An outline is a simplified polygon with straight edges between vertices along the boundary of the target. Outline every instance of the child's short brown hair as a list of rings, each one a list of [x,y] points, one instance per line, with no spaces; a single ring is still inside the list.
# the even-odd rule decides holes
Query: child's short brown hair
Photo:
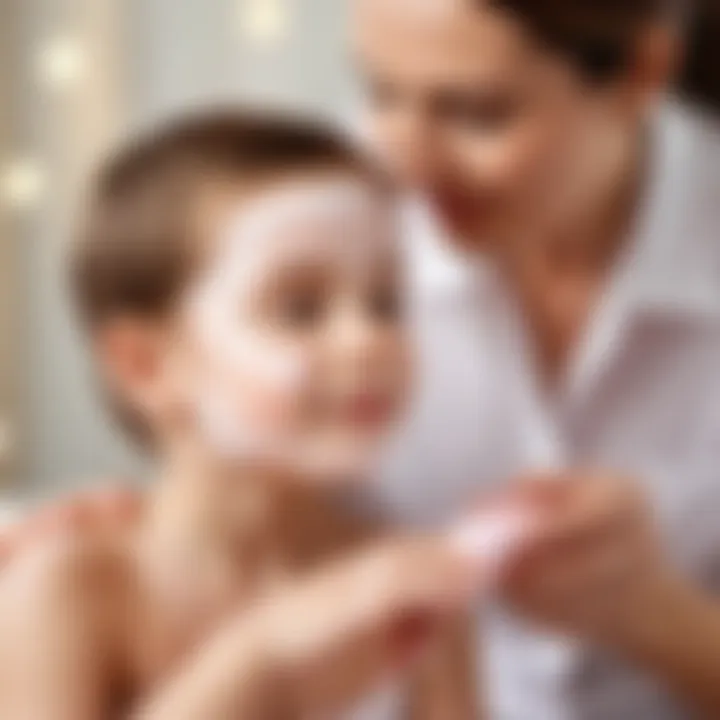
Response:
[[[159,319],[169,312],[196,265],[198,249],[196,215],[199,197],[208,185],[226,180],[252,183],[258,180],[271,180],[293,173],[320,170],[349,171],[381,184],[382,176],[351,144],[339,134],[315,122],[292,119],[282,115],[228,110],[205,113],[181,120],[138,139],[117,153],[101,169],[91,189],[85,224],[71,254],[71,288],[82,322],[91,333],[114,317],[128,314]],[[147,428],[116,399],[114,403],[122,420],[140,440],[148,440]]]

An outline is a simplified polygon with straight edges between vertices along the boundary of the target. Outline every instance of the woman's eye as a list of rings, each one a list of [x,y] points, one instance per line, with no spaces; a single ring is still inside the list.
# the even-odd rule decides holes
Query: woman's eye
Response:
[[[501,132],[509,127],[519,115],[519,105],[510,98],[491,98],[480,100],[447,97],[437,108],[440,115],[450,122],[474,132],[493,133]]]

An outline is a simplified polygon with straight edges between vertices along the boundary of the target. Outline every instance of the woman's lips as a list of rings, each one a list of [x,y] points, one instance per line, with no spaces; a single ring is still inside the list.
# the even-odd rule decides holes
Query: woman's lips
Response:
[[[439,191],[435,193],[431,196],[431,201],[433,206],[441,219],[452,227],[460,227],[467,226],[472,219],[474,214],[475,206],[468,197],[452,193]]]
[[[430,202],[438,218],[450,231],[465,232],[477,229],[488,216],[491,210],[491,205],[488,199],[480,196],[473,196],[469,193],[438,190],[430,194]]]

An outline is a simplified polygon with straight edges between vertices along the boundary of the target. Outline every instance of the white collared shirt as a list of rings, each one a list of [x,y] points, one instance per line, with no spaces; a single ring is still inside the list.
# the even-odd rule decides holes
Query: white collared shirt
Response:
[[[701,583],[720,594],[720,135],[712,124],[669,102],[658,122],[648,186],[628,253],[608,287],[558,394],[550,401],[538,392],[513,302],[491,270],[453,255],[420,209],[410,211],[409,249],[413,294],[411,306],[419,349],[418,396],[409,420],[387,462],[380,490],[383,504],[409,521],[438,522],[455,515],[469,499],[531,469],[591,466],[634,476],[645,486],[661,520],[671,552]],[[689,716],[650,677],[602,657],[589,648],[533,633],[514,617],[498,617],[484,624],[484,641],[489,647],[490,696],[497,720],[675,720]]]

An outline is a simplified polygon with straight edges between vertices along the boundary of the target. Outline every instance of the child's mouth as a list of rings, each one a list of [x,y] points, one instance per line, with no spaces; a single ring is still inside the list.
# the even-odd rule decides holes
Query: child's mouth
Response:
[[[379,393],[361,392],[345,398],[340,405],[340,412],[343,419],[354,427],[365,430],[375,429],[387,423],[392,415],[392,403],[390,397]]]

